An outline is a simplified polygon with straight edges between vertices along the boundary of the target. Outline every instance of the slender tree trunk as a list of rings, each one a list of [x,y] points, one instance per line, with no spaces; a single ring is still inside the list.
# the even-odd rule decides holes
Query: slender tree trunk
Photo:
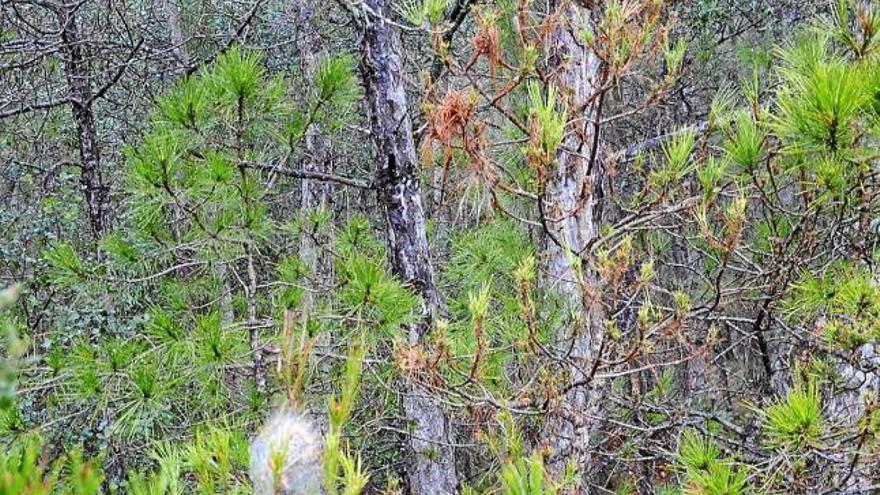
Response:
[[[301,183],[300,211],[303,225],[299,241],[299,258],[307,270],[309,279],[301,301],[302,318],[308,322],[315,309],[315,291],[332,285],[332,260],[324,246],[329,240],[322,232],[326,229],[311,222],[312,213],[318,210],[330,208],[333,191],[329,182],[304,178]],[[307,81],[314,81],[321,62],[327,55],[317,28],[316,0],[297,0],[293,5],[293,14],[302,70]],[[330,143],[319,123],[313,123],[306,131],[305,142],[306,154],[303,166],[304,170],[326,173],[332,172]],[[328,417],[323,403],[319,403],[317,409],[311,415],[320,431],[327,433],[329,426]],[[317,335],[316,344],[317,351],[330,350],[334,342],[331,333],[323,332]],[[322,359],[317,353],[313,358],[321,373],[329,377],[331,370],[330,361]]]
[[[186,74],[188,63],[188,57],[184,44],[179,15],[178,0],[163,0],[162,9],[165,15],[165,22],[169,38],[173,60],[172,67],[172,74],[181,78]],[[222,293],[220,299],[220,309],[223,325],[227,326],[233,324],[234,314],[232,303],[232,286],[228,279],[228,266],[221,262],[216,267],[217,276],[223,283]],[[172,227],[176,240],[180,243],[181,235],[181,228],[184,224],[183,219],[183,212],[177,207],[174,211],[175,221]],[[177,274],[186,278],[186,270],[179,270]]]
[[[601,163],[595,157],[593,149],[597,130],[593,124],[597,106],[585,104],[598,85],[599,61],[593,52],[580,42],[580,33],[592,26],[590,11],[572,2],[562,2],[556,11],[558,27],[551,37],[550,70],[555,72],[552,84],[571,112],[585,106],[583,114],[569,115],[570,121],[578,123],[566,129],[566,135],[554,162],[547,173],[541,208],[545,230],[541,243],[542,252],[541,261],[543,275],[562,305],[561,310],[566,317],[555,334],[555,350],[566,362],[566,391],[552,401],[543,438],[544,447],[549,451],[548,469],[559,474],[570,460],[576,462],[584,475],[589,467],[589,437],[595,410],[590,391],[597,388],[590,375],[601,337],[602,325],[601,307],[596,288],[596,277],[588,263],[577,261],[578,255],[598,233],[601,192]]]
[[[320,228],[309,221],[310,213],[316,210],[328,208],[331,192],[331,186],[327,181],[303,179],[301,189],[301,207],[305,222],[300,241],[300,258],[309,271],[313,281],[311,289],[326,285],[331,275],[331,260],[321,245],[323,240]],[[297,44],[299,48],[303,70],[307,80],[313,81],[322,59],[326,54],[314,20],[316,4],[314,0],[300,0],[296,14]],[[304,170],[326,173],[332,172],[329,143],[320,125],[314,122],[306,132],[306,158]],[[313,290],[307,290],[303,296],[302,307],[306,318],[314,308],[314,299]]]
[[[185,73],[189,65],[189,60],[185,45],[185,40],[180,19],[179,0],[164,0],[163,4],[163,8],[171,46],[171,52],[175,60],[175,71],[178,73]]]
[[[77,131],[77,141],[80,157],[80,180],[85,196],[86,209],[92,231],[96,238],[101,237],[109,227],[109,189],[104,180],[101,165],[101,159],[94,119],[92,104],[93,96],[89,71],[75,17],[75,7],[65,4],[59,6],[56,12],[61,29],[61,46],[73,120]]]
[[[258,281],[256,269],[254,262],[254,252],[253,241],[249,240],[246,247],[247,263],[247,285],[245,290],[247,311],[247,325],[249,337],[249,343],[253,357],[253,374],[256,391],[261,394],[265,393],[267,389],[267,382],[265,356],[263,349],[263,344],[260,338],[257,317],[257,295]]]
[[[437,300],[433,269],[430,261],[425,227],[426,221],[421,195],[411,121],[408,112],[404,78],[401,39],[396,29],[388,20],[392,14],[392,2],[388,0],[366,0],[366,4],[378,15],[370,15],[365,26],[362,43],[364,79],[372,115],[372,126],[376,149],[376,191],[386,219],[387,241],[391,266],[396,276],[422,295],[424,322],[411,328],[409,338],[411,346],[422,343],[431,323]],[[403,400],[403,413],[412,426],[410,446],[414,452],[407,474],[411,494],[447,494],[458,493],[453,450],[449,444],[450,430],[447,417],[440,404],[423,385],[411,380],[406,385],[407,393]]]

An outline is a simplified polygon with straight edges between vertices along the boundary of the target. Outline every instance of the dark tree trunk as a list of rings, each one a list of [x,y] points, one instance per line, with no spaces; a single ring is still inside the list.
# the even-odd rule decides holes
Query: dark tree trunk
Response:
[[[101,167],[101,161],[92,107],[93,97],[89,72],[75,18],[74,7],[65,5],[59,7],[57,14],[61,28],[61,47],[64,58],[64,67],[73,119],[76,126],[78,147],[80,156],[81,184],[84,191],[87,213],[92,231],[95,237],[101,237],[109,227],[109,189],[104,180]]]
[[[433,269],[429,256],[425,225],[426,221],[421,195],[411,121],[408,112],[404,78],[401,39],[396,29],[388,20],[392,14],[392,2],[385,0],[367,0],[366,4],[378,15],[370,15],[365,26],[362,43],[364,80],[371,110],[373,136],[376,148],[376,192],[386,220],[387,243],[391,265],[395,275],[419,293],[423,300],[423,323],[410,329],[410,345],[420,345],[430,327],[437,300]],[[403,400],[403,409],[406,419],[412,424],[410,444],[414,454],[407,473],[411,494],[447,494],[458,493],[453,450],[449,444],[450,430],[446,415],[440,404],[423,385],[411,380],[406,384],[407,392]]]

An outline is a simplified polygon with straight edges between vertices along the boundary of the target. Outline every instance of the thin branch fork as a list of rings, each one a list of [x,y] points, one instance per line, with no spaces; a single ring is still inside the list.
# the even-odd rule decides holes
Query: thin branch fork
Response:
[[[0,111],[0,119],[3,119],[20,115],[39,110],[52,108],[64,105],[70,102],[69,98],[65,97],[63,98],[55,99],[29,104],[23,104],[7,110]]]

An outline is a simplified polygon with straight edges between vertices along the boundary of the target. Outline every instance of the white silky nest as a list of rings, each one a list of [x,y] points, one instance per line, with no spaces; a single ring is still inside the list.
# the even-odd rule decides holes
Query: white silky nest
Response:
[[[320,435],[308,420],[301,415],[289,410],[279,410],[263,427],[251,444],[250,453],[250,473],[255,495],[321,495],[321,465],[322,443]]]

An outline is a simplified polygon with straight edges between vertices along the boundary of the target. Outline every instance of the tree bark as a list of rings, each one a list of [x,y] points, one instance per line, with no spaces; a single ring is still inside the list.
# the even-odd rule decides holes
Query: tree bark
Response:
[[[849,468],[836,474],[835,480],[842,495],[853,495],[871,492],[871,486],[876,487],[877,475],[872,469],[870,462],[865,462],[870,456],[870,444],[867,440],[870,434],[867,428],[866,414],[880,387],[880,356],[875,343],[865,343],[855,351],[855,362],[840,362],[837,367],[841,381],[841,389],[829,398],[828,415],[834,424],[846,426],[848,430],[857,434],[856,450],[839,455],[840,461]]]
[[[186,50],[182,27],[180,19],[180,14],[178,0],[164,0],[163,7],[166,23],[171,44],[171,52],[175,61],[175,72],[184,75],[189,65],[188,54]]]
[[[109,189],[104,180],[101,165],[101,160],[93,112],[93,96],[89,71],[76,21],[74,5],[60,4],[56,12],[61,30],[61,46],[72,114],[77,133],[77,141],[80,157],[80,180],[85,196],[86,209],[92,232],[96,238],[101,238],[108,228],[109,208]]]
[[[327,181],[316,179],[303,179],[301,185],[301,209],[305,221],[300,241],[300,259],[307,268],[312,279],[312,290],[326,284],[331,274],[331,260],[322,246],[321,229],[309,222],[310,212],[327,208],[331,197],[331,184]],[[300,0],[296,14],[296,35],[303,71],[307,80],[313,81],[318,71],[321,60],[326,55],[315,21],[315,0]],[[332,173],[329,142],[319,123],[312,123],[306,131],[306,160],[303,167],[307,172]],[[314,292],[308,289],[303,296],[302,307],[305,317],[309,315],[314,308]]]
[[[542,196],[542,223],[545,227],[541,242],[541,269],[545,282],[560,303],[564,318],[554,337],[555,350],[566,362],[565,392],[551,401],[542,441],[549,454],[547,464],[551,472],[560,474],[568,461],[576,462],[583,477],[589,466],[589,436],[595,414],[595,402],[589,393],[598,386],[589,375],[597,354],[602,330],[602,311],[596,288],[597,278],[588,263],[582,263],[577,257],[598,234],[601,194],[601,162],[595,158],[594,149],[597,130],[593,123],[598,106],[587,103],[598,84],[600,63],[594,53],[580,41],[580,33],[592,27],[591,11],[572,2],[562,2],[553,15],[558,16],[557,27],[550,40],[549,70],[555,74],[551,83],[569,110],[569,121],[578,123],[567,127],[564,140],[547,174]],[[573,109],[584,108],[584,114],[572,115]]]
[[[392,14],[392,2],[388,0],[368,0],[364,3],[372,10],[365,24],[362,42],[363,72],[368,100],[370,104],[373,135],[376,151],[376,192],[386,220],[387,245],[393,273],[423,297],[423,322],[410,328],[409,345],[420,345],[430,327],[437,301],[433,270],[428,249],[425,212],[422,202],[416,155],[405,89],[401,39],[397,30],[389,20]],[[407,471],[410,494],[449,494],[458,493],[453,450],[449,444],[450,431],[445,411],[427,388],[412,379],[408,379],[403,404],[404,417],[413,425],[409,444],[414,454]]]

